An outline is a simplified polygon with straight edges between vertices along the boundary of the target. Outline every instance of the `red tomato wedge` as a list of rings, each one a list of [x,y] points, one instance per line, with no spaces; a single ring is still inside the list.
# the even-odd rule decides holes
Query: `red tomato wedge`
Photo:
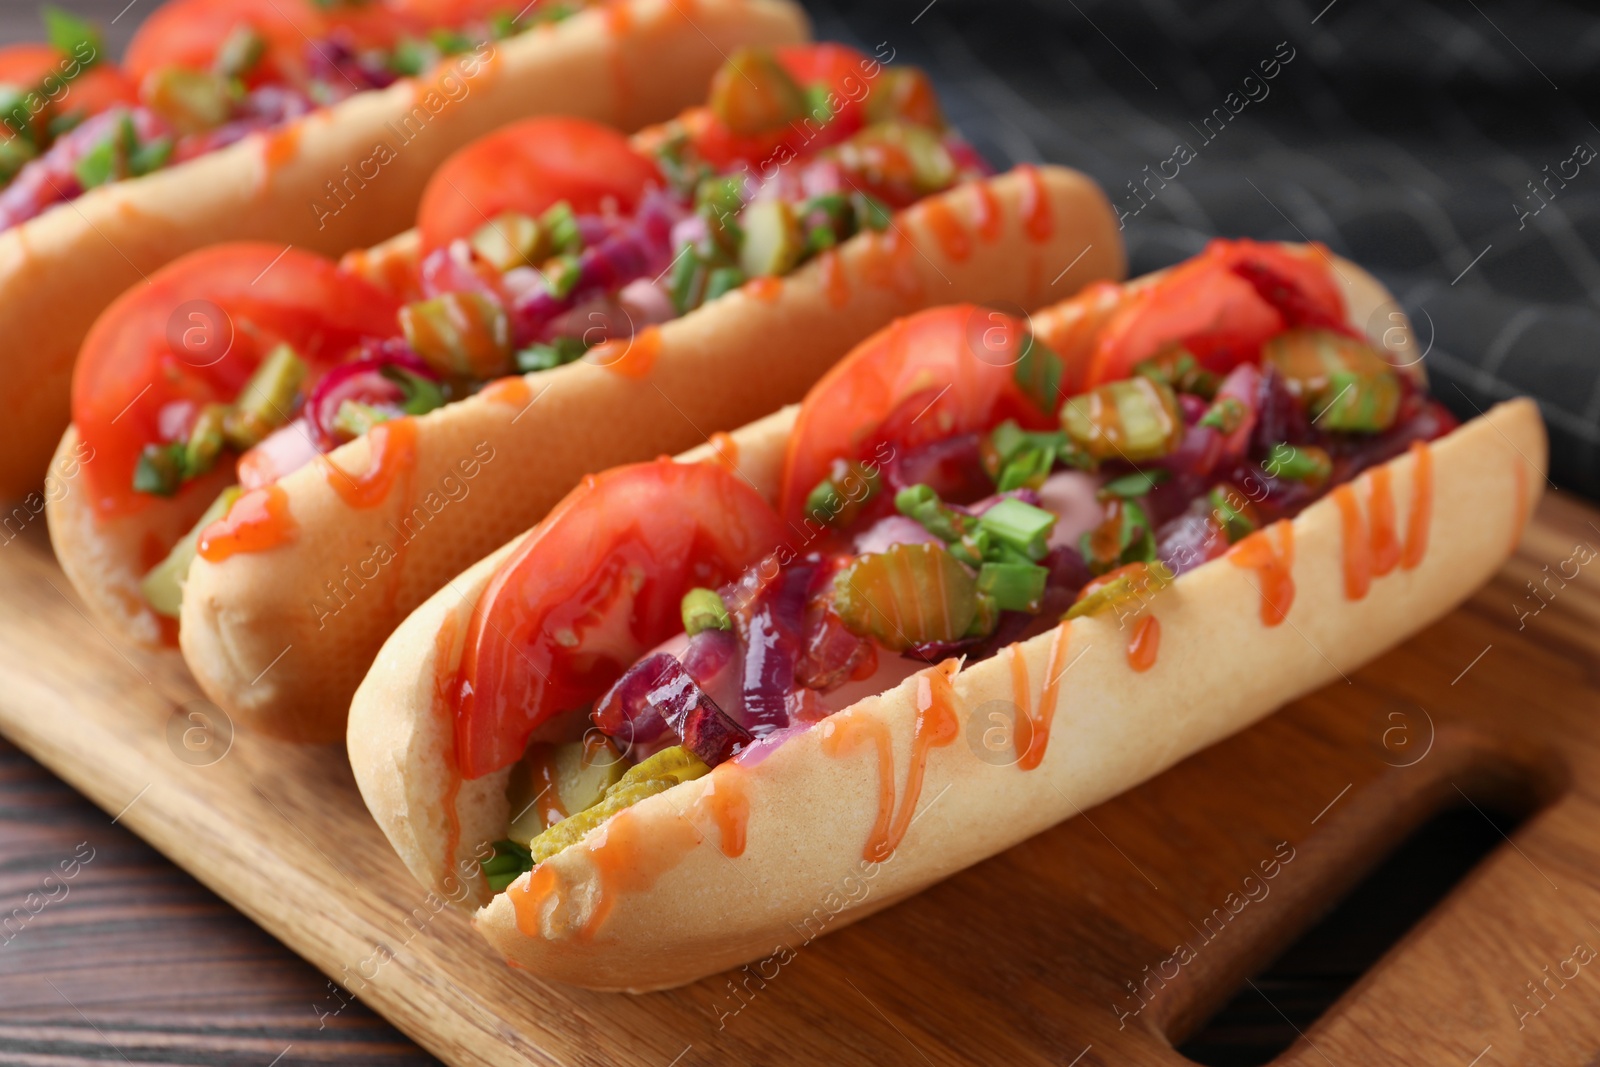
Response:
[[[1011,417],[1031,429],[1054,425],[1054,397],[1041,407],[1027,388],[1035,360],[1056,358],[1037,347],[1026,357],[1028,336],[1026,324],[1000,312],[972,305],[954,305],[927,310],[897,321],[857,346],[808,392],[797,418],[785,459],[779,510],[788,522],[802,522],[806,497],[827,474],[835,458],[858,459],[883,442],[903,451],[959,433],[986,430]]]
[[[515,122],[468,145],[445,161],[428,183],[419,210],[418,223],[425,252],[470,235],[501,212],[515,211],[534,216],[563,199],[578,213],[596,213],[609,198],[623,211],[631,211],[648,184],[660,178],[654,165],[634,150],[625,135],[598,123],[574,118],[546,117]]]
[[[0,48],[0,83],[21,90],[38,87],[46,76],[52,74],[61,75],[61,65],[66,59],[65,55],[49,44],[29,43]]]
[[[1085,387],[1130,376],[1135,365],[1171,344],[1183,344],[1207,367],[1223,373],[1240,363],[1257,359],[1262,344],[1291,325],[1235,268],[1244,263],[1255,264],[1292,283],[1309,304],[1325,316],[1342,322],[1345,316],[1343,297],[1320,249],[1296,251],[1277,244],[1245,240],[1213,240],[1201,255],[1172,268],[1163,278],[1134,295],[1102,328],[1091,357]]]
[[[126,514],[140,510],[154,498],[131,490],[133,470],[144,445],[160,442],[163,410],[173,419],[175,405],[233,401],[263,356],[277,343],[288,342],[311,363],[313,375],[341,359],[364,338],[396,335],[398,302],[366,281],[338,270],[333,262],[312,253],[275,245],[240,243],[210,248],[179,258],[121,296],[95,322],[80,351],[73,382],[73,424],[95,455],[87,467],[96,506],[103,515]]]
[[[845,140],[863,126],[862,102],[872,90],[871,78],[881,71],[883,65],[855,50],[838,44],[811,44],[780,47],[774,51],[779,64],[805,90],[819,85],[833,90],[837,112],[824,123],[804,120],[759,136],[737,136],[706,107],[693,108],[683,114],[696,154],[718,168],[726,168],[743,161],[758,166],[766,163],[783,164],[796,157],[807,156]]]
[[[138,84],[153,72],[169,65],[209,71],[219,48],[242,23],[251,27],[267,42],[267,52],[250,81],[292,80],[304,70],[304,56],[309,42],[326,36],[329,24],[309,0],[171,0],[153,10],[129,43],[123,66]]]
[[[466,635],[455,695],[456,764],[464,778],[479,778],[519,760],[533,731],[548,718],[596,701],[641,655],[682,630],[681,597],[694,586],[715,587],[730,580],[771,551],[783,537],[783,527],[770,505],[742,479],[716,464],[682,464],[666,459],[616,468],[584,480],[524,540],[498,568],[474,609]]]

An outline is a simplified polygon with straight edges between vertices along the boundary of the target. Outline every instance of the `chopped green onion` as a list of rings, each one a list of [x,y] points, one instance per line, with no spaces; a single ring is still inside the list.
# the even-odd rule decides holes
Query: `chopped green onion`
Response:
[[[739,267],[716,267],[708,276],[703,303],[708,303],[730,291],[736,289],[744,283],[745,275]]]
[[[857,219],[862,228],[880,232],[887,230],[892,222],[891,211],[881,202],[867,193],[855,192],[851,197]]]
[[[425,43],[410,37],[403,37],[389,56],[388,65],[391,71],[403,77],[415,77],[421,75],[428,67],[431,57],[431,51]]]
[[[1156,545],[1151,524],[1145,512],[1135,501],[1112,498],[1106,519],[1100,526],[1081,535],[1080,550],[1091,570],[1098,574],[1103,574],[1119,566],[1137,562],[1152,562],[1156,557]]]
[[[429,32],[429,40],[441,54],[448,56],[456,55],[470,51],[474,46],[473,39],[455,30],[445,29],[435,29]]]
[[[80,64],[80,71],[94,65],[103,55],[104,46],[100,32],[93,24],[54,6],[47,6],[41,11],[49,44],[59,51],[78,60]],[[86,58],[78,53],[85,45],[90,51],[90,56]]]
[[[258,366],[238,395],[233,409],[225,419],[223,428],[229,442],[242,451],[254,446],[274,430],[288,423],[299,389],[307,374],[307,365],[292,347],[285,343],[275,346]]]
[[[579,337],[560,337],[546,343],[536,343],[518,351],[515,358],[518,371],[525,373],[547,370],[580,360],[589,348]]]
[[[583,242],[576,218],[569,203],[563,200],[553,205],[544,212],[538,220],[541,230],[547,234],[553,253],[575,254],[583,250]]]
[[[1046,541],[1057,519],[1052,513],[1014,498],[1006,498],[991,507],[978,518],[979,527],[988,532],[998,541],[1016,550],[1032,560],[1042,559],[1047,551]]]
[[[1323,449],[1309,445],[1297,447],[1281,441],[1273,446],[1266,461],[1262,462],[1262,468],[1271,476],[1318,485],[1330,476],[1332,468],[1331,459]]]
[[[162,496],[173,496],[183,484],[186,447],[185,442],[174,442],[166,444],[151,444],[144,447],[137,461],[133,477],[133,487],[135,491]]]
[[[1256,530],[1257,525],[1247,512],[1247,503],[1244,497],[1230,485],[1222,484],[1211,489],[1208,495],[1208,502],[1213,506],[1212,516],[1226,535],[1230,543],[1235,543]]]
[[[1196,425],[1212,428],[1224,435],[1230,435],[1236,431],[1243,422],[1249,411],[1239,398],[1231,396],[1223,396],[1215,399]]]
[[[423,415],[446,404],[444,391],[437,382],[398,365],[390,364],[381,368],[379,373],[400,387],[403,393],[402,410],[408,415]]]
[[[705,630],[730,630],[732,624],[724,601],[717,591],[697,586],[684,595],[681,605],[681,614],[687,636],[692,637]]]
[[[877,470],[859,463],[836,459],[830,466],[830,473],[807,495],[806,516],[822,525],[839,527],[848,526],[855,518],[866,503],[875,497],[880,487],[881,479]]]
[[[936,491],[927,485],[921,483],[900,490],[895,496],[896,511],[913,519],[934,535],[947,542],[959,542],[973,527],[973,519],[945,506]]]
[[[217,404],[209,404],[202,409],[193,426],[185,446],[182,468],[184,480],[189,480],[211,470],[226,444],[224,429],[227,407]]]
[[[1214,396],[1220,382],[1216,374],[1204,368],[1188,349],[1173,346],[1135,365],[1132,373],[1163,382],[1177,391],[1201,396],[1208,399]]]
[[[335,414],[331,427],[336,434],[345,439],[352,440],[366,434],[379,424],[389,421],[394,417],[390,412],[362,402],[351,399],[344,399]]]
[[[985,563],[980,567],[977,582],[978,592],[992,597],[1000,610],[1037,612],[1045,589],[1049,573],[1047,568],[1029,563]]]
[[[1109,497],[1134,498],[1142,496],[1150,492],[1154,487],[1167,481],[1170,475],[1166,469],[1154,468],[1146,471],[1138,471],[1115,478],[1101,486],[1098,492],[1102,499]]]
[[[554,257],[546,262],[544,269],[545,282],[550,294],[558,299],[564,299],[571,294],[581,277],[581,267],[576,255],[564,254]]]

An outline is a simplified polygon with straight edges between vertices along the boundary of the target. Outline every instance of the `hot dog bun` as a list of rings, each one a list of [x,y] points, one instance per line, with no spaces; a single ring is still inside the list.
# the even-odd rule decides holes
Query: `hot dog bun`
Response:
[[[951,702],[960,725],[954,744],[930,749],[911,827],[889,861],[872,865],[862,855],[880,804],[878,764],[871,747],[840,758],[822,751],[827,723],[857,718],[881,723],[892,739],[895,801],[902,806],[918,712],[941,686],[934,667],[791,738],[752,768],[734,762],[643,801],[540,866],[541,886],[518,915],[512,897],[529,886],[530,874],[480,908],[474,923],[510,961],[539,975],[598,989],[641,991],[675,986],[748,960],[795,948],[816,932],[855,920],[1117,794],[1373,657],[1450,610],[1506,560],[1542,490],[1547,440],[1535,404],[1521,399],[1501,405],[1430,445],[1432,515],[1425,552],[1416,566],[1376,578],[1363,600],[1345,596],[1341,514],[1327,497],[1293,519],[1291,625],[1263,626],[1257,575],[1222,558],[1203,564],[1155,596],[1148,607],[1162,625],[1159,660],[1141,675],[1128,665],[1128,634],[1111,614],[1083,617],[953,674]],[[460,894],[451,879],[472,868],[473,847],[505,832],[505,772],[458,784],[453,772],[450,714],[436,692],[436,679],[453,675],[468,614],[507,547],[467,571],[421,607],[387,642],[352,706],[348,744],[358,785],[381,827],[423,885]],[[1026,703],[1039,709],[1048,677],[1058,679],[1052,738],[1037,769],[1022,770],[968,740],[991,721],[978,710],[1019,704],[1013,655],[1026,664]],[[793,408],[736,432],[740,471],[768,497],[775,497]],[[724,854],[720,830],[705,808],[706,793],[741,787],[748,802],[745,848],[735,860]],[[1351,322],[1363,323],[1388,297],[1369,276],[1341,260],[1338,271],[1352,281]],[[1401,529],[1410,521],[1418,460],[1409,455],[1386,463]],[[618,888],[614,849],[635,842],[630,869],[655,875]],[[1352,484],[1364,508],[1374,480],[1370,471]],[[482,883],[473,883],[478,904],[489,898]],[[706,459],[704,447],[681,458]]]
[[[775,45],[806,40],[809,27],[800,9],[783,0],[616,0],[494,45],[494,53],[481,63],[461,56],[428,76],[352,97],[279,132],[258,136],[144,178],[103,186],[0,234],[0,335],[6,338],[9,416],[0,427],[0,499],[22,496],[43,478],[52,445],[70,420],[69,397],[73,361],[92,321],[115,297],[183,253],[222,241],[264,239],[335,255],[388,238],[413,218],[425,184],[439,163],[464,144],[515,118],[540,113],[589,117],[627,130],[661,120],[704,98],[706,86],[727,52],[740,44]],[[372,163],[379,144],[389,145],[393,158]]]
[[[904,312],[955,299],[1034,308],[1056,293],[1066,297],[1091,280],[1122,276],[1124,260],[1109,206],[1094,184],[1077,172],[1048,166],[1037,173],[1038,190],[1054,229],[1043,241],[1026,235],[1023,216],[1034,182],[1017,172],[986,180],[1000,216],[993,239],[974,237],[961,259],[947,254],[927,223],[930,201],[960,220],[972,219],[980,206],[976,187],[957,188],[900,213],[887,235],[863,234],[839,247],[835,270],[818,260],[787,276],[771,295],[732,294],[659,328],[659,350],[648,373],[638,379],[585,362],[526,377],[530,392],[512,404],[478,395],[417,419],[416,466],[391,497],[369,510],[354,510],[333,491],[321,466],[313,463],[282,480],[300,537],[270,552],[235,556],[219,564],[196,561],[185,588],[180,644],[193,672],[211,699],[238,719],[274,735],[312,742],[341,738],[351,697],[386,636],[424,599],[467,566],[540,518],[584,473],[689,447],[715,429],[736,426],[795,399],[858,341]],[[57,554],[86,601],[124,634],[152,640],[162,627],[138,596],[146,519],[106,524],[90,513],[86,493],[71,491],[48,505]],[[368,469],[370,444],[362,437],[328,456],[346,472]],[[60,446],[65,456],[78,446],[71,432]],[[397,239],[390,253],[404,255],[407,242]]]

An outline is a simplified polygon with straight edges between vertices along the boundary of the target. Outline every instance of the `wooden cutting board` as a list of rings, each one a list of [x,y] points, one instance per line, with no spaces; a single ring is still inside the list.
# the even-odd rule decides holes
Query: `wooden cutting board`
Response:
[[[299,748],[232,731],[202,699],[177,656],[118,649],[83,614],[35,530],[0,549],[0,731],[449,1064],[957,1063],[1170,1065],[1189,1062],[1172,1049],[1432,813],[1465,806],[1528,813],[1526,821],[1279,1060],[1280,1064],[1592,1065],[1600,1046],[1600,561],[1600,513],[1561,496],[1547,497],[1513,562],[1459,610],[1397,650],[1134,791],[860,924],[793,948],[783,961],[644,997],[598,994],[538,982],[504,967],[455,912],[438,911],[402,868],[362,806],[340,748]]]

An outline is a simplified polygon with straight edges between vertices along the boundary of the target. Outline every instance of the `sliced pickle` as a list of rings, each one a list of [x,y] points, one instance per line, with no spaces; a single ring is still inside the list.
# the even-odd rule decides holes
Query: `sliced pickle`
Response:
[[[892,651],[901,652],[925,643],[955,641],[966,635],[977,617],[977,583],[972,574],[940,544],[896,544],[886,551],[858,557],[835,578],[832,605],[847,629],[858,636],[871,638]]]
[[[229,443],[241,451],[247,450],[289,421],[299,389],[307,374],[307,365],[290,344],[279,344],[264,358],[238,395],[234,408],[224,416],[222,430]]]
[[[746,46],[735,49],[713,78],[708,103],[711,111],[737,136],[752,136],[776,129],[805,116],[807,109],[806,96],[799,84],[784,70],[771,50]]]
[[[587,810],[601,800],[608,789],[622,778],[627,768],[626,762],[608,738],[596,743],[584,741],[559,744],[533,743],[522,760],[513,767],[507,786],[507,797],[512,818],[509,837],[517,841],[528,841],[541,834],[552,825],[548,820],[552,815],[558,819]]]
[[[1061,409],[1061,423],[1069,438],[1093,458],[1100,461],[1120,459],[1135,462],[1160,458],[1176,448],[1183,431],[1183,424],[1174,392],[1166,383],[1142,376],[1107,383],[1087,393],[1070,398]]]
[[[512,369],[509,319],[504,310],[495,300],[481,293],[453,292],[407,305],[400,310],[400,323],[407,342],[426,363],[447,375],[487,379],[507,375]]]
[[[1325,330],[1290,329],[1263,346],[1263,362],[1272,366],[1281,374],[1290,393],[1296,397],[1319,429],[1373,434],[1388,429],[1398,415],[1401,388],[1397,374],[1373,347],[1351,337]]]
[[[477,230],[469,241],[474,252],[501,273],[520,267],[536,266],[546,258],[551,250],[549,240],[536,219],[521,213],[509,211],[500,214]]]
[[[710,768],[685,748],[677,745],[655,754],[626,771],[614,784],[610,785],[598,802],[562,820],[532,839],[528,846],[534,866],[578,841],[609,818],[648,797],[709,773]]]
[[[197,546],[200,533],[205,527],[223,517],[241,493],[240,487],[234,486],[224,490],[186,535],[172,548],[167,557],[148,572],[141,582],[141,589],[146,601],[155,612],[168,617],[177,618],[181,609],[183,584],[189,569],[197,555]]]
[[[748,277],[781,276],[794,269],[805,249],[806,242],[796,215],[789,204],[779,199],[757,201],[750,205],[739,218],[744,233],[739,253],[740,267]]]

